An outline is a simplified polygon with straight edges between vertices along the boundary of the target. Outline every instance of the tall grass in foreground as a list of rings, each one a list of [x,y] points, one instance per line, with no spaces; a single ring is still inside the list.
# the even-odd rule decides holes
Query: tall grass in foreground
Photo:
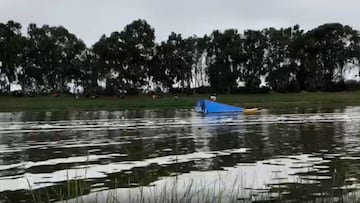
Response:
[[[245,173],[241,173],[234,176],[223,175],[219,172],[213,178],[205,177],[200,179],[196,179],[196,175],[192,176],[179,175],[175,172],[166,177],[154,182],[149,185],[144,181],[142,181],[144,177],[140,177],[135,174],[137,186],[134,186],[129,179],[124,188],[119,188],[118,181],[115,179],[114,189],[110,190],[106,188],[92,189],[87,179],[71,179],[68,174],[67,181],[59,187],[47,189],[32,190],[30,183],[29,184],[31,197],[34,203],[50,202],[65,203],[221,203],[225,203],[276,202],[287,202],[324,203],[356,203],[360,202],[360,191],[356,191],[359,185],[355,182],[350,185],[346,185],[347,178],[344,179],[343,186],[339,186],[335,187],[336,183],[332,182],[326,190],[322,190],[321,185],[311,184],[308,188],[296,187],[291,188],[283,184],[283,178],[275,176],[278,182],[273,185],[265,185],[265,188],[258,190],[252,189],[246,183],[249,177]],[[311,182],[302,182],[302,178],[295,182],[305,186]],[[336,180],[337,173],[335,171],[331,180]],[[309,172],[313,171],[309,169]]]
[[[273,193],[258,193],[244,189],[244,181],[243,177],[232,179],[220,176],[214,181],[198,180],[188,179],[179,181],[179,177],[176,175],[154,182],[151,186],[139,186],[131,189],[129,184],[129,188],[118,188],[115,179],[115,189],[95,192],[90,192],[90,186],[83,180],[68,180],[61,189],[54,189],[39,191],[31,190],[32,201],[35,203],[46,202],[73,203],[117,203],[121,202],[126,203],[188,203],[197,202],[201,203],[205,202],[210,203],[233,202],[248,202],[268,200],[274,201],[279,194]]]
[[[355,203],[360,202],[360,192],[351,192],[344,195],[336,196],[322,194],[318,197],[315,197],[310,200],[305,198],[293,198],[289,197],[285,198],[286,192],[270,190],[266,191],[255,191],[241,187],[241,180],[237,179],[232,180],[222,179],[218,182],[206,183],[208,182],[198,182],[191,180],[182,184],[177,184],[177,177],[172,177],[173,181],[163,184],[148,186],[141,186],[134,188],[121,188],[90,193],[90,186],[83,180],[75,180],[67,181],[66,186],[59,190],[47,190],[42,193],[31,191],[32,201],[35,203],[49,202],[68,203],[206,203],[236,203],[265,202],[294,202],[317,203]],[[223,187],[223,184],[228,184],[228,187]]]
[[[251,195],[250,197],[246,197],[241,198],[240,190],[226,191],[220,189],[208,188],[205,186],[202,188],[195,188],[192,183],[186,186],[181,185],[165,185],[159,188],[155,186],[149,187],[141,186],[137,188],[129,188],[110,190],[93,193],[85,195],[78,192],[85,192],[80,188],[76,188],[74,183],[65,193],[61,191],[55,194],[60,198],[51,199],[49,193],[45,194],[38,194],[32,193],[33,201],[34,203],[47,202],[72,203],[151,203],[185,203],[198,202],[200,203],[205,202],[210,203],[233,202],[251,202],[259,200],[275,200],[267,194],[261,195]],[[75,194],[80,196],[74,197]],[[178,190],[180,186],[181,191]]]
[[[88,183],[86,181],[82,180],[72,180],[68,179],[65,184],[61,185],[60,188],[54,188],[46,189],[37,191],[33,190],[30,186],[30,185],[29,181],[28,184],[30,188],[30,193],[32,200],[34,203],[55,202],[68,202],[68,200],[73,198],[77,199],[77,198],[89,193],[90,191],[90,187]],[[80,201],[76,201],[74,202],[78,202]]]

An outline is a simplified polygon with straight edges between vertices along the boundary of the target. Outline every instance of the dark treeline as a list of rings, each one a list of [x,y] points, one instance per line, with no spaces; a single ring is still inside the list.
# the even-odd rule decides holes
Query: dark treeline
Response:
[[[192,92],[207,93],[211,92],[222,93],[265,92],[269,89],[280,92],[294,92],[303,90],[312,91],[332,91],[349,89],[359,87],[355,81],[346,82],[343,73],[358,65],[360,55],[359,32],[348,26],[344,26],[338,23],[326,24],[305,32],[297,26],[279,29],[269,28],[261,30],[247,30],[240,34],[235,28],[222,31],[215,30],[211,34],[200,37],[195,36],[184,38],[180,34],[171,33],[166,41],[156,44],[154,30],[145,20],[136,20],[120,31],[116,31],[107,36],[103,35],[94,45],[88,47],[78,38],[62,26],[54,27],[47,25],[40,27],[34,24],[30,24],[25,35],[21,31],[21,25],[13,21],[0,24],[0,87],[2,92],[10,92],[10,83],[16,83],[21,85],[23,93],[48,93],[57,92],[64,93],[69,91],[67,84],[71,83],[83,87],[85,94],[100,94],[113,95],[125,90],[129,94],[135,94],[144,89],[160,89],[172,92]],[[266,88],[260,87],[261,81],[265,81]],[[98,85],[105,82],[105,87]]]

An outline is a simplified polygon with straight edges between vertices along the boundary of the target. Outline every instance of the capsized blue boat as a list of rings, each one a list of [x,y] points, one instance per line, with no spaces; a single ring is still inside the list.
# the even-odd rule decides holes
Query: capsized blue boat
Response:
[[[218,113],[243,112],[243,108],[229,105],[216,102],[207,100],[198,100],[195,109],[197,112],[201,112],[206,114],[209,113]]]

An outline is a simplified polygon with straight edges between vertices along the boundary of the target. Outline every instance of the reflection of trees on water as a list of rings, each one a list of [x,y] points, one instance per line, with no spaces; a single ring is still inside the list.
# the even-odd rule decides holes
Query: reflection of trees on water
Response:
[[[271,191],[278,193],[285,192],[284,198],[300,200],[313,199],[315,195],[330,194],[337,196],[342,195],[345,190],[335,189],[338,188],[344,188],[348,184],[349,174],[352,171],[358,171],[359,167],[355,167],[346,160],[341,160],[341,157],[330,157],[327,155],[341,152],[344,146],[344,140],[348,135],[344,129],[344,122],[335,122],[333,123],[316,123],[294,124],[275,124],[253,125],[231,126],[222,126],[210,127],[207,132],[211,132],[211,136],[208,136],[208,147],[210,151],[238,148],[251,148],[250,152],[245,154],[234,154],[222,156],[218,156],[212,160],[214,170],[223,167],[230,167],[234,166],[238,163],[251,162],[268,159],[274,157],[301,154],[313,154],[329,161],[321,164],[327,170],[322,170],[320,175],[315,171],[306,172],[299,175],[305,179],[313,177],[319,182],[315,184],[306,183],[300,179],[298,183],[287,183],[283,180],[279,180],[279,184],[273,184]],[[238,128],[244,128],[241,132]],[[316,163],[309,163],[314,165],[316,168]],[[330,179],[322,178],[323,177],[330,177]]]
[[[300,180],[295,183],[288,183],[283,180],[279,180],[279,184],[273,184],[271,191],[278,193],[285,192],[284,199],[295,199],[301,201],[313,199],[317,196],[326,194],[331,195],[338,196],[340,190],[334,190],[334,187],[341,187],[346,184],[345,177],[349,171],[346,163],[338,159],[341,157],[332,157],[327,155],[338,153],[344,146],[342,139],[346,136],[343,129],[343,123],[336,123],[320,123],[292,124],[270,125],[269,128],[269,141],[271,148],[273,151],[270,156],[285,156],[293,154],[311,154],[315,157],[319,157],[324,160],[329,160],[322,163],[308,163],[304,160],[299,160],[299,163],[303,161],[304,165],[308,164],[312,165],[312,169],[308,172],[301,173],[293,175],[300,175]],[[306,183],[306,180],[312,180],[316,182],[312,184]],[[317,170],[318,167],[323,170]]]
[[[136,137],[128,138],[130,142],[122,146],[126,151],[128,155],[128,160],[132,161],[143,160],[150,158],[167,156],[172,155],[176,155],[192,153],[194,150],[193,142],[189,135],[189,128],[172,128],[170,129],[161,129],[163,130],[155,129],[148,129],[145,131],[135,131],[138,133]]]

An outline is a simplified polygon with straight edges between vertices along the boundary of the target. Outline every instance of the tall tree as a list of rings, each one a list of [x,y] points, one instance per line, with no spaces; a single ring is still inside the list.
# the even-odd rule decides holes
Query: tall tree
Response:
[[[20,38],[20,42],[22,45],[23,49],[20,55],[21,59],[20,58],[20,63],[21,71],[17,74],[17,78],[22,87],[23,93],[25,94],[28,92],[35,92],[37,89],[37,81],[41,79],[41,77],[37,77],[42,74],[36,70],[38,69],[34,68],[34,58],[33,56],[35,55],[34,51],[34,45],[33,41],[29,38],[25,37]]]
[[[237,80],[239,77],[239,64],[242,60],[241,53],[242,55],[242,41],[239,34],[238,34],[237,30],[229,29],[231,30],[225,30],[223,34],[219,31],[214,31],[211,36],[211,40],[209,44],[207,52],[211,60],[208,70],[210,84],[214,91],[221,92],[229,92],[233,88],[237,88]]]
[[[121,34],[118,32],[114,32],[107,38],[104,34],[98,42],[94,44],[93,49],[94,55],[94,59],[93,57],[95,63],[93,68],[98,72],[99,80],[106,80],[106,86],[107,94],[113,94],[118,89],[125,89],[127,85],[126,74],[127,68],[125,65],[125,56],[126,58],[125,46],[121,38]]]
[[[124,78],[129,86],[133,88],[137,88],[145,84],[146,84],[146,79],[148,76],[147,74],[149,71],[151,60],[154,55],[155,47],[155,41],[154,29],[144,20],[139,19],[133,22],[125,27],[125,28],[120,34],[120,38],[122,42],[124,54],[123,67],[125,71]]]
[[[154,80],[161,83],[168,89],[172,89],[174,84],[180,84],[183,90],[186,87],[190,87],[192,75],[192,67],[194,58],[193,57],[195,43],[194,38],[190,37],[184,40],[181,35],[176,33],[172,32],[169,36],[167,41],[162,43],[156,47],[156,55],[154,58],[154,62],[150,71],[151,74]]]
[[[244,40],[243,47],[244,47],[242,67],[240,71],[240,76],[241,80],[245,82],[245,86],[249,88],[258,88],[261,83],[261,76],[265,74],[265,59],[266,39],[264,35],[261,31],[248,30],[244,32]]]
[[[302,35],[303,30],[299,30],[299,26],[295,26],[289,28],[277,30],[273,28],[263,30],[267,40],[267,46],[265,54],[266,80],[272,89],[283,92],[288,91],[299,91],[300,87],[296,77],[297,72],[300,68],[299,58],[297,54],[297,50],[295,44],[299,39]]]
[[[208,79],[207,80],[206,73],[206,57],[207,59],[206,44],[207,36],[202,37],[198,37],[194,36],[195,37],[191,37],[192,45],[192,80],[195,88],[202,86],[204,86]]]
[[[98,80],[110,80],[111,74],[111,67],[110,63],[114,63],[109,61],[111,61],[112,56],[111,58],[111,51],[109,47],[109,43],[107,38],[104,34],[99,40],[99,41],[94,44],[92,48],[92,53],[94,54],[93,58],[94,58],[93,62],[94,70],[98,70],[99,76]]]
[[[67,83],[74,79],[75,75],[79,75],[79,64],[80,56],[85,48],[85,44],[74,35],[68,32],[68,30],[63,27],[52,27],[45,25],[39,28],[34,24],[30,24],[29,27],[28,32],[30,39],[34,43],[35,51],[33,56],[35,60],[34,61],[36,68],[39,69],[42,74],[40,84],[44,86],[47,89],[53,91],[58,91],[63,92]]]
[[[354,31],[351,27],[342,25],[337,23],[332,23],[330,24],[325,24],[307,32],[304,38],[304,51],[303,49],[304,56],[302,60],[304,72],[306,76],[306,85],[312,89],[328,88],[331,87],[334,82],[342,81],[344,80],[343,76],[345,65],[349,62],[353,61],[354,57],[357,58],[354,52],[359,45],[359,39],[357,31]]]
[[[13,21],[8,21],[6,24],[0,23],[0,59],[1,63],[0,72],[0,77],[5,77],[9,83],[7,85],[17,80],[16,76],[17,68],[20,63],[20,56],[23,49],[21,39],[22,38],[21,33],[21,24]],[[1,87],[2,91],[4,91],[5,87]],[[2,86],[6,85],[4,83]]]
[[[87,95],[95,95],[100,93],[99,90],[98,80],[101,80],[102,76],[101,75],[101,71],[98,69],[99,65],[98,67],[96,56],[91,49],[86,49],[82,55],[81,56],[81,60],[80,85],[82,85],[84,89],[84,93]]]
[[[149,73],[152,78],[152,82],[158,87],[164,87],[168,89],[169,90],[173,87],[175,79],[174,62],[173,53],[175,50],[174,45],[163,42],[161,44],[156,46],[156,53],[154,57],[153,56],[151,66],[149,72]]]

